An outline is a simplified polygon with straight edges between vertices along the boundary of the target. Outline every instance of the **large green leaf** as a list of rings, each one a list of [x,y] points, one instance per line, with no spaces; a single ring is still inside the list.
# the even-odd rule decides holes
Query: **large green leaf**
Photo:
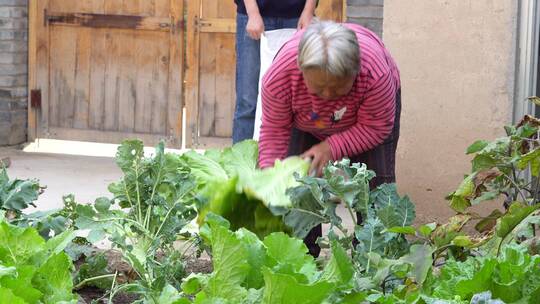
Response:
[[[400,259],[411,264],[412,266],[411,272],[411,276],[419,285],[423,284],[427,277],[428,273],[432,268],[433,259],[432,255],[434,251],[432,247],[426,244],[418,245],[420,244],[415,244],[410,247],[410,253]]]
[[[346,204],[345,200],[346,192],[338,193],[334,186],[329,185],[328,180],[324,178],[319,178],[307,176],[302,177],[296,176],[300,185],[296,187],[288,189],[287,193],[291,199],[292,207],[285,209],[286,212],[284,218],[287,225],[292,228],[295,236],[302,239],[316,226],[323,223],[329,223],[330,225],[340,227],[343,220],[337,215],[336,210],[338,203],[342,202]],[[333,164],[326,167],[325,171],[327,174],[333,170]]]
[[[400,197],[397,191],[396,184],[383,184],[373,191],[371,193],[371,203],[376,211],[376,215],[382,222],[386,228],[410,226],[416,217],[416,213],[414,205],[411,201],[408,196]]]
[[[429,293],[442,300],[451,300],[458,296],[463,300],[469,300],[477,294],[489,290],[495,298],[501,299],[506,303],[537,303],[536,292],[540,289],[538,285],[540,261],[540,256],[530,256],[524,248],[514,245],[508,245],[498,258],[490,257],[471,257],[463,262],[450,260],[442,267],[438,276],[428,282],[428,286],[424,286],[424,291],[433,290]]]
[[[223,216],[230,222],[233,230],[244,227],[262,237],[272,232],[288,230],[281,218],[282,213],[291,206],[291,201],[286,193],[287,189],[297,185],[294,174],[306,175],[309,164],[296,156],[282,161],[277,160],[274,167],[263,170],[256,169],[257,155],[257,144],[253,141],[244,141],[222,151],[214,151],[208,156],[188,152],[183,156],[192,173],[198,178],[199,183],[205,185],[201,193],[202,203],[199,209],[199,224],[202,225],[206,214],[210,212]]]
[[[45,249],[45,242],[35,229],[25,229],[16,227],[3,222],[0,225],[0,260],[9,265],[20,265],[25,264],[35,255]]]
[[[72,266],[70,258],[64,252],[57,254],[53,254],[37,271],[33,279],[33,282],[38,290],[44,293],[44,302],[49,303],[57,303],[63,301],[69,301],[77,299],[71,292],[73,285],[71,275]]]
[[[261,267],[266,264],[267,256],[266,249],[262,241],[259,240],[257,236],[253,233],[245,229],[240,229],[235,232],[237,238],[241,241],[245,248],[248,256],[247,260],[250,266],[250,269],[245,281],[246,288],[251,288],[258,289],[262,287],[264,282],[261,273]]]
[[[519,168],[523,170],[524,169],[526,168],[529,163],[531,167],[531,174],[536,177],[539,177],[540,173],[540,148],[536,148],[536,149],[526,154],[521,157],[517,164]]]
[[[291,202],[286,193],[287,189],[298,185],[294,175],[296,173],[302,176],[306,174],[309,167],[309,163],[298,157],[290,157],[283,161],[277,160],[273,167],[254,172],[250,179],[245,181],[241,186],[244,192],[250,197],[256,198],[261,201],[267,206],[278,207],[284,207],[286,208],[291,206]]]
[[[267,268],[263,268],[262,271],[264,277],[265,285],[262,304],[287,304],[294,303],[311,304],[309,303],[319,304],[329,297],[334,288],[334,285],[328,282],[320,282],[312,284],[301,284],[293,277],[287,274],[275,273],[271,270]]]
[[[485,148],[480,151],[479,150],[479,154],[490,155],[506,155],[507,152],[511,142],[511,138],[509,137],[503,137],[495,140],[489,143]]]
[[[236,303],[240,302],[246,295],[247,291],[241,286],[250,272],[250,267],[248,260],[249,255],[246,248],[234,233],[222,226],[211,224],[212,236],[213,271],[209,279],[204,293],[211,298],[223,298]]]
[[[229,148],[224,149],[220,156],[220,163],[227,173],[229,177],[237,176],[248,179],[257,167],[258,153],[258,142],[251,140],[246,140],[236,144]]]
[[[144,156],[144,146],[142,141],[136,140],[125,140],[118,148],[116,155],[116,162],[119,168],[125,173],[132,171],[141,160]]]
[[[490,169],[496,166],[497,165],[497,161],[493,157],[489,155],[479,154],[480,155],[476,155],[472,161],[472,171],[474,172],[479,171],[485,169]]]
[[[524,219],[513,229],[512,234],[521,239],[524,239],[532,242],[536,242],[535,238],[537,233],[536,231],[537,227],[540,227],[540,210],[536,210],[536,211],[530,214]]]
[[[398,227],[402,227],[406,226],[411,225],[415,218],[415,207],[408,197],[404,197],[400,199],[392,202],[388,205],[382,208],[377,211],[377,215],[382,222],[386,228]]]
[[[185,161],[191,173],[195,178],[199,185],[204,186],[210,183],[226,181],[230,177],[225,170],[218,161],[194,151],[190,151],[183,154],[182,157]]]
[[[398,194],[397,189],[395,182],[390,184],[383,184],[379,186],[371,192],[370,197],[370,202],[375,209],[381,209],[387,206],[391,206],[395,202],[401,200]]]
[[[13,294],[11,290],[6,288],[0,287],[0,303],[19,304],[26,304],[25,300]]]
[[[483,201],[490,200],[497,198],[500,193],[498,190],[488,191],[488,187],[491,182],[499,177],[502,173],[497,169],[485,169],[471,174],[464,179],[456,191],[446,198],[451,200],[450,205],[451,208],[460,213],[464,213],[466,209],[475,204],[477,204]]]
[[[0,226],[0,256],[2,275],[0,275],[0,286],[9,291],[5,291],[3,296],[12,295],[23,300],[27,303],[60,303],[64,301],[71,301],[75,299],[71,292],[72,288],[72,281],[71,276],[72,264],[71,260],[64,252],[56,253],[59,249],[69,233],[50,240],[51,244],[46,244],[34,228],[21,228],[2,222]]]
[[[20,211],[30,206],[34,206],[34,201],[36,201],[38,197],[40,188],[39,183],[35,180],[21,180],[17,179],[13,180],[9,180],[5,168],[3,168],[0,173],[0,209],[4,209]]]
[[[43,297],[43,293],[39,290],[34,287],[32,283],[32,280],[37,270],[36,266],[30,265],[25,265],[17,268],[15,276],[4,277],[0,279],[0,286],[8,288],[16,295],[20,297],[29,303],[39,303],[39,300]]]
[[[486,259],[483,263],[479,269],[477,269],[471,278],[459,281],[456,285],[456,293],[462,297],[462,298],[469,299],[475,294],[482,291],[489,290],[491,283],[491,279],[497,265],[497,261],[493,259]]]
[[[184,153],[182,157],[190,171],[195,177],[200,186],[204,186],[212,183],[225,181],[231,178],[237,177],[241,179],[248,179],[255,171],[257,163],[258,153],[258,143],[252,140],[247,140],[236,144],[231,147],[221,150],[208,150],[203,154],[192,151]]]
[[[48,240],[46,244],[46,248],[51,252],[57,254],[63,251],[71,242],[75,237],[75,233],[74,231],[70,229]]]
[[[179,292],[172,286],[168,284],[164,287],[155,304],[186,304],[191,303],[186,299],[182,299],[182,298]]]
[[[501,217],[497,220],[496,235],[504,239],[511,233],[517,225],[518,225],[533,212],[538,209],[540,209],[540,204],[530,206],[520,203],[515,202],[511,205],[507,213]]]
[[[461,213],[465,212],[467,208],[471,206],[471,202],[467,199],[474,194],[475,186],[473,180],[476,174],[471,174],[464,179],[461,183],[456,191],[448,197],[451,198],[450,207],[456,211]]]
[[[341,219],[335,214],[337,204],[324,204],[324,202],[319,202],[314,196],[312,192],[312,188],[302,185],[289,189],[287,192],[292,202],[292,207],[284,209],[285,213],[284,218],[284,223],[292,229],[294,236],[302,239],[305,238],[312,229],[320,224],[330,222],[332,217],[339,223],[341,223]],[[328,213],[335,215],[330,218],[324,217],[324,211],[321,212],[325,207],[330,209]]]
[[[343,286],[347,286],[350,282],[354,274],[354,268],[352,262],[347,254],[346,250],[335,240],[331,242],[331,249],[332,255],[325,268],[322,276],[321,277],[321,281],[325,281],[337,284]]]
[[[294,275],[300,283],[304,283],[313,282],[317,277],[317,268],[314,260],[312,256],[308,254],[308,249],[302,240],[292,238],[283,233],[274,233],[264,238],[263,242],[267,249],[268,261],[264,264],[280,272],[286,271],[287,274]]]
[[[401,234],[410,235],[416,235],[416,229],[412,226],[396,226],[389,228],[385,229],[385,232],[397,233]]]
[[[483,140],[479,140],[475,142],[467,148],[466,154],[469,154],[476,153],[484,149],[489,143],[488,141]]]
[[[382,223],[378,218],[370,218],[363,227],[357,226],[355,231],[355,235],[359,243],[357,247],[357,252],[362,255],[368,254],[372,252],[383,253],[385,245],[385,235],[383,232],[385,228]]]
[[[371,268],[376,269],[375,275],[372,276],[372,279],[375,284],[379,285],[390,278],[396,278],[403,279],[408,278],[408,280],[422,286],[432,268],[433,259],[432,256],[434,250],[430,245],[424,244],[415,244],[410,247],[410,252],[407,254],[399,258],[394,260],[381,257],[381,255],[373,252],[368,254]]]
[[[329,190],[343,202],[351,208],[365,215],[368,208],[370,191],[369,182],[376,174],[372,171],[367,169],[366,164],[355,163],[351,165],[349,159],[344,159],[324,168],[324,177],[328,184]]]
[[[461,263],[454,260],[450,260],[441,268],[440,273],[434,280],[429,281],[430,286],[424,286],[425,290],[433,289],[430,293],[433,297],[444,299],[454,299],[454,297],[457,293],[456,288],[457,283],[464,280],[470,280],[474,275],[477,270],[477,261],[473,259],[469,259]]]
[[[221,216],[229,221],[233,231],[243,227],[255,233],[261,238],[273,232],[288,230],[281,217],[273,215],[271,211],[258,199],[248,197],[245,193],[237,193],[238,178],[233,178],[227,181],[213,184],[212,188],[214,195],[206,205],[200,209],[198,220],[199,225],[203,224],[208,213],[213,213]]]

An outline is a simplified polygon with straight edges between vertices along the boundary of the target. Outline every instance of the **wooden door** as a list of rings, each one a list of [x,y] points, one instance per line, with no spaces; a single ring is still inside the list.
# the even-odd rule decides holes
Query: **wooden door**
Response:
[[[29,138],[33,139],[37,137],[46,138],[118,143],[127,138],[140,138],[148,145],[153,145],[160,140],[166,140],[169,146],[180,147],[182,140],[182,110],[183,106],[182,85],[184,31],[183,26],[183,0],[80,0],[76,1],[56,0],[30,0],[29,88],[32,96],[29,112]]]
[[[187,6],[187,51],[186,84],[185,88],[186,98],[187,127],[186,134],[186,146],[196,148],[223,147],[231,144],[233,118],[235,103],[235,70],[236,60],[235,56],[236,8],[233,0],[187,0],[185,5]],[[319,18],[340,21],[344,21],[346,0],[325,0],[320,2],[316,13]]]

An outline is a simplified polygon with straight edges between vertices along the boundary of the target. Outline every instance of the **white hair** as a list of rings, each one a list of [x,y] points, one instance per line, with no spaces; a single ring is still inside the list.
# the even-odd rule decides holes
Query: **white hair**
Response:
[[[299,44],[298,61],[299,66],[302,71],[309,69],[320,69],[338,77],[343,77],[356,76],[359,71],[360,65],[360,51],[356,35],[352,30],[346,27],[341,24],[330,21],[318,21],[309,25],[303,35]]]

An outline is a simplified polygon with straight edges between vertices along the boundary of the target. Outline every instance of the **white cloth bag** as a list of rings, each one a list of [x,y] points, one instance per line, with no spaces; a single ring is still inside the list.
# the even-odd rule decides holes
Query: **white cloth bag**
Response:
[[[261,102],[262,78],[270,67],[277,53],[286,42],[296,33],[297,29],[281,29],[279,30],[267,31],[261,36],[260,43],[260,56],[261,60],[260,65],[259,88],[254,128],[254,134],[253,139],[258,140],[260,135],[260,129],[262,121],[262,107]]]

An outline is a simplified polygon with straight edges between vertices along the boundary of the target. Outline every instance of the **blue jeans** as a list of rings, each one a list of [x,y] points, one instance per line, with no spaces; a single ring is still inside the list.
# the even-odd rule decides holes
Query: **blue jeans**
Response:
[[[246,27],[248,20],[248,16],[243,14],[237,13],[237,20],[236,45],[236,56],[237,60],[236,67],[236,103],[233,126],[233,143],[252,138],[253,136],[258,93],[258,87],[260,68],[260,41],[251,39],[246,31]],[[263,17],[265,27],[265,31],[287,28],[296,28],[298,23],[298,18],[289,19],[283,18]]]

